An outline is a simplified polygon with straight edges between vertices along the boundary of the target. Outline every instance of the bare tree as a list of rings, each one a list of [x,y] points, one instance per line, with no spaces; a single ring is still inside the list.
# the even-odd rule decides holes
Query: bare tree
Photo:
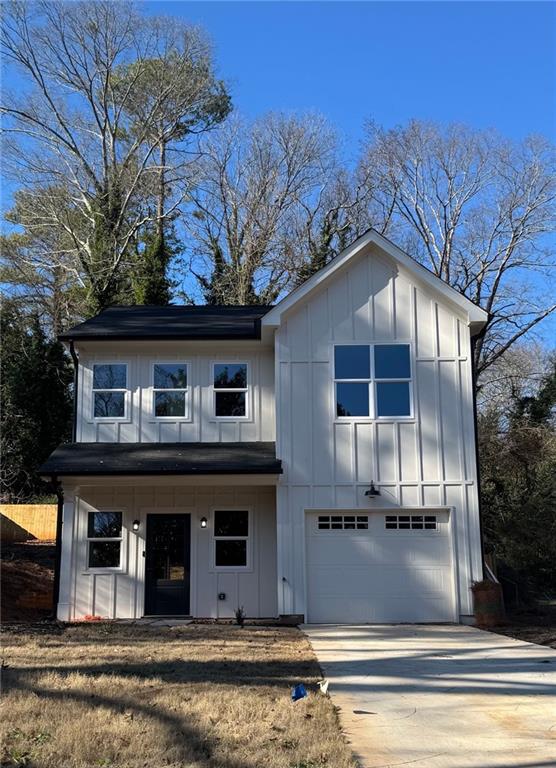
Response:
[[[0,281],[8,293],[25,313],[40,316],[44,325],[54,336],[84,315],[85,291],[81,283],[80,271],[75,259],[72,240],[65,232],[47,225],[43,226],[40,213],[35,206],[36,194],[29,199],[25,190],[16,193],[14,207],[6,216],[7,220],[19,224],[19,231],[6,234],[0,240]],[[58,197],[59,210],[68,203],[63,190],[44,190],[44,194]]]
[[[351,188],[338,168],[336,153],[336,136],[321,117],[314,115],[295,116],[280,114],[269,114],[250,125],[236,117],[204,141],[200,184],[192,193],[194,209],[190,230],[195,254],[203,266],[197,274],[205,299],[210,302],[240,304],[273,302],[286,287],[294,282],[301,269],[309,265],[316,266],[322,253],[329,259],[341,237],[347,237],[350,223],[347,213],[353,205]]]
[[[133,242],[144,225],[172,216],[181,202],[192,151],[191,137],[212,125],[211,108],[217,98],[226,98],[222,84],[214,78],[210,48],[197,29],[172,21],[142,18],[131,3],[105,1],[64,3],[41,0],[37,2],[13,2],[8,5],[2,34],[5,59],[24,77],[24,86],[15,93],[5,93],[5,153],[8,157],[8,167],[17,182],[35,196],[34,212],[40,213],[41,225],[61,230],[71,239],[79,280],[86,286],[93,311],[111,302],[117,294],[122,275],[133,258]],[[180,194],[160,195],[160,179],[181,180]],[[45,187],[65,189],[70,205],[59,208],[57,197],[43,194]],[[173,74],[159,80],[157,89],[149,88],[155,70]],[[180,151],[170,158],[170,144]],[[162,203],[156,207],[148,203],[153,197]]]
[[[527,333],[556,309],[549,295],[553,275],[556,184],[553,149],[545,139],[532,137],[516,145],[490,132],[475,131],[455,124],[444,129],[436,125],[413,121],[408,126],[388,131],[371,126],[359,170],[361,176],[372,179],[369,198],[384,209],[393,208],[390,224],[392,234],[437,275],[489,312],[489,320],[475,348],[477,372],[481,374]]]
[[[493,409],[500,413],[505,413],[509,414],[513,403],[516,399],[536,395],[541,383],[550,372],[554,353],[541,344],[534,341],[519,340],[484,371],[481,380],[481,387],[478,393],[478,404],[479,412],[485,413]]]

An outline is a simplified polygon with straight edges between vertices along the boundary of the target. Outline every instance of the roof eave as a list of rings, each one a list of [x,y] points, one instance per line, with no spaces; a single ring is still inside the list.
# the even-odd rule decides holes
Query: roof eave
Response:
[[[58,336],[58,340],[62,342],[111,341],[236,341],[259,341],[261,337],[255,333],[251,334],[202,334],[198,335],[184,334],[154,334],[146,335],[112,334],[77,334],[65,333]]]
[[[255,468],[251,467],[247,468],[226,468],[218,467],[202,469],[154,469],[150,468],[129,470],[94,470],[86,471],[82,468],[73,470],[58,468],[54,470],[42,471],[40,477],[48,481],[55,477],[61,478],[66,477],[121,477],[158,476],[202,476],[225,475],[261,475],[278,476],[282,474],[283,470],[281,466]]]

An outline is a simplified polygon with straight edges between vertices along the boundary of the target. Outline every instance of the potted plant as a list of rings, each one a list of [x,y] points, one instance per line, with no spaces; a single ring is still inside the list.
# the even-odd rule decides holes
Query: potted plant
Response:
[[[477,626],[490,627],[498,626],[504,623],[505,615],[502,591],[500,583],[488,579],[484,579],[473,583],[471,590],[473,594],[474,610],[475,622]]]

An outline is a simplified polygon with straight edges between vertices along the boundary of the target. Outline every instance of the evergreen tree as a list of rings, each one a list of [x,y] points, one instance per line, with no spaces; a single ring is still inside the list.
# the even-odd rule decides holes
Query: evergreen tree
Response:
[[[10,501],[26,502],[40,497],[47,493],[47,488],[37,475],[37,470],[59,443],[70,439],[72,410],[71,386],[72,374],[70,364],[61,344],[47,338],[36,314],[29,316],[23,315],[13,300],[4,302],[2,322],[1,377],[0,392],[2,403],[1,426],[1,497]]]

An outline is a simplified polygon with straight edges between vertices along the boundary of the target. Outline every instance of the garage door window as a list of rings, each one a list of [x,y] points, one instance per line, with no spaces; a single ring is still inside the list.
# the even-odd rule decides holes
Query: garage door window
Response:
[[[364,530],[368,529],[368,516],[362,515],[323,515],[318,517],[318,530]]]
[[[350,345],[335,345],[334,350],[334,369],[336,416],[340,418],[384,418],[407,417],[412,416],[410,344],[382,344],[366,345],[352,344]]]
[[[437,517],[429,515],[387,515],[385,518],[385,528],[389,530],[437,530]]]

